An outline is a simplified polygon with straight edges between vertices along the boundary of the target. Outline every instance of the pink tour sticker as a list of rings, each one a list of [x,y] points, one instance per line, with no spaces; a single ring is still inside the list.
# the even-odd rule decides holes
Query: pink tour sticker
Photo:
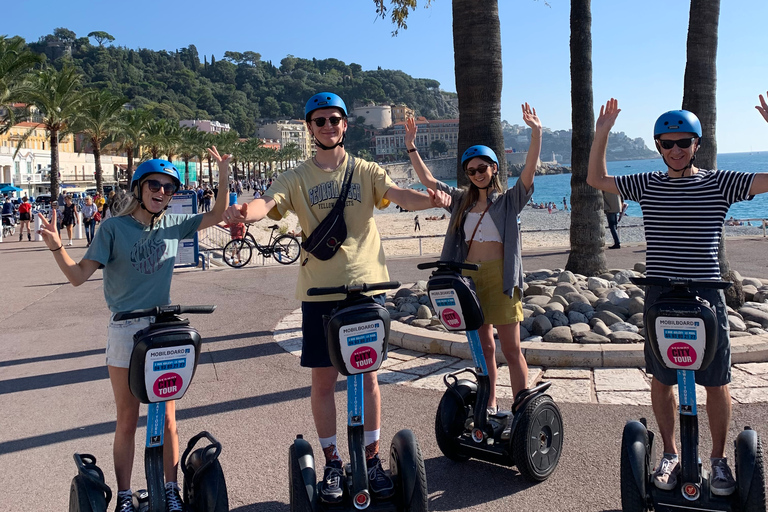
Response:
[[[442,314],[443,322],[452,328],[456,328],[460,326],[462,322],[460,315],[454,310],[450,308],[446,308],[442,310]]]
[[[168,398],[178,393],[182,387],[182,377],[176,373],[170,372],[162,375],[156,380],[153,386],[153,391],[156,396],[162,398]]]
[[[676,342],[669,346],[667,351],[667,355],[670,361],[679,366],[689,366],[695,363],[697,359],[696,351],[689,344],[682,342]]]
[[[350,357],[350,362],[355,369],[359,370],[364,370],[373,366],[377,360],[377,352],[370,347],[360,347],[353,352]]]

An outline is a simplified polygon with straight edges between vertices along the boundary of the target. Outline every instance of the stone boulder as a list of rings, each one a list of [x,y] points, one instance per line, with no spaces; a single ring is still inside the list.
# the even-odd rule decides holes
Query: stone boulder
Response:
[[[588,323],[571,323],[570,327],[572,335],[575,337],[582,336],[591,331],[591,329]]]
[[[562,282],[557,285],[552,296],[559,295],[563,296],[568,293],[574,292],[578,293],[579,289],[571,283]]]
[[[534,318],[531,330],[533,334],[537,335],[542,336],[554,327],[546,315],[541,315]]]
[[[596,311],[592,318],[591,322],[595,322],[595,319],[602,321],[605,325],[609,326],[615,323],[624,321],[624,319],[614,313],[604,310]]]
[[[558,326],[554,327],[543,336],[543,340],[546,342],[561,343],[572,343],[573,339],[570,327],[566,326]]]
[[[644,342],[644,338],[639,334],[627,331],[617,331],[609,334],[608,337],[612,343],[639,343]]]
[[[609,343],[611,342],[610,338],[596,333],[591,331],[590,331],[576,337],[575,338],[575,342],[586,344]]]
[[[638,327],[630,323],[626,322],[617,322],[609,326],[610,330],[613,332],[625,331],[635,333],[639,331]]]
[[[559,302],[555,300],[554,301],[555,297],[553,297],[553,301],[543,306],[545,313],[551,311],[556,311],[563,312],[566,310],[565,309],[564,305]]]
[[[434,316],[431,310],[428,306],[424,305],[420,305],[417,310],[416,314],[417,318],[422,319],[430,319]]]
[[[629,299],[629,295],[623,290],[619,289],[614,289],[607,293],[606,298],[614,305],[624,307]]]
[[[603,279],[596,277],[589,277],[587,281],[588,289],[593,292],[598,289],[605,288],[610,288],[609,280]]]
[[[544,307],[545,311],[549,305],[556,304],[563,308],[558,310],[564,311],[565,306],[569,305],[568,304],[568,300],[563,296],[558,295],[554,295],[550,300],[550,302]]]
[[[739,312],[746,321],[751,321],[759,323],[761,327],[768,328],[768,311],[764,311],[760,309],[753,307],[748,307],[746,306],[739,309]]]
[[[574,274],[570,271],[564,271],[560,273],[557,279],[557,283],[563,283],[576,284],[577,280]]]
[[[409,315],[416,315],[417,313],[417,307],[415,303],[407,302],[403,302],[399,307],[399,311],[403,313],[405,313]]]
[[[605,323],[598,319],[594,319],[589,322],[592,327],[592,331],[597,334],[603,336],[607,336],[613,332],[609,328]]]
[[[568,318],[569,322],[572,326],[576,324],[588,324],[589,320],[584,314],[572,310],[567,313]]]
[[[550,321],[553,327],[564,326],[568,326],[569,324],[568,318],[563,312],[559,311],[548,311],[545,315]]]
[[[731,331],[746,331],[746,325],[744,321],[740,318],[734,315],[728,315],[729,326]]]
[[[632,283],[631,282],[630,278],[635,277],[635,272],[631,270],[620,270],[614,274],[614,281],[618,284]]]
[[[575,303],[590,304],[589,300],[579,292],[571,292],[561,297],[567,301],[568,305]]]

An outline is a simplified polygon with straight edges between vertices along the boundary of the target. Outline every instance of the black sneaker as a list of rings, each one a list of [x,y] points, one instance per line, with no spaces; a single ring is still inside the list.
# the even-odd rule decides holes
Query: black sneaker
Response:
[[[116,505],[115,512],[135,512],[133,504],[133,498],[131,494],[124,496],[118,494],[116,500]]]
[[[369,488],[374,497],[381,499],[390,498],[394,493],[394,487],[392,479],[386,474],[382,466],[381,461],[378,455],[376,455],[372,458],[367,460],[368,475],[369,483]]]
[[[323,478],[320,484],[319,496],[321,501],[331,504],[340,503],[343,498],[343,493],[342,482],[344,477],[343,466],[341,460],[332,460],[325,466]]]
[[[719,496],[730,496],[736,489],[736,483],[727,462],[727,458],[719,458],[721,459],[716,459],[711,463],[712,471],[710,477],[710,486],[713,494]]]
[[[168,482],[165,487],[166,505],[166,512],[184,512],[184,506],[180,494],[180,490],[178,484],[175,482]]]

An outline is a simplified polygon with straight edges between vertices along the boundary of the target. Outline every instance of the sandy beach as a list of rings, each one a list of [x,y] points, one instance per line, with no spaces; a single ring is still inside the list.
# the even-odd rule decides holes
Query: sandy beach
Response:
[[[421,242],[421,254],[439,254],[442,248],[444,236],[449,224],[448,214],[444,220],[427,220],[428,217],[441,217],[445,211],[441,209],[433,209],[416,212],[401,212],[393,205],[384,210],[375,210],[374,218],[383,240],[387,257],[419,255]],[[570,212],[560,211],[535,210],[527,206],[521,214],[522,243],[524,249],[534,249],[544,247],[568,247],[570,243]],[[619,225],[619,234],[622,245],[645,242],[641,217],[624,217]],[[762,226],[726,226],[727,236],[763,236]],[[266,242],[270,236],[267,227],[274,222],[265,218],[250,230],[262,242]],[[277,223],[289,231],[299,231],[296,215],[291,215]],[[604,218],[606,244],[613,243]],[[414,232],[414,218],[418,214],[421,229]]]

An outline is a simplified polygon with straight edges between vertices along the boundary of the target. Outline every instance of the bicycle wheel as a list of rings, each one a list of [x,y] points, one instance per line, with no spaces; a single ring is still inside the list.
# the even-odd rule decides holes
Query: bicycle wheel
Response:
[[[241,239],[235,239],[227,243],[223,251],[223,259],[226,264],[234,268],[240,268],[248,264],[252,256],[253,247],[251,245],[247,240]]]
[[[300,245],[296,237],[289,235],[282,235],[276,238],[272,246],[273,253],[276,260],[278,262],[285,265],[293,263],[299,258],[300,252]]]

